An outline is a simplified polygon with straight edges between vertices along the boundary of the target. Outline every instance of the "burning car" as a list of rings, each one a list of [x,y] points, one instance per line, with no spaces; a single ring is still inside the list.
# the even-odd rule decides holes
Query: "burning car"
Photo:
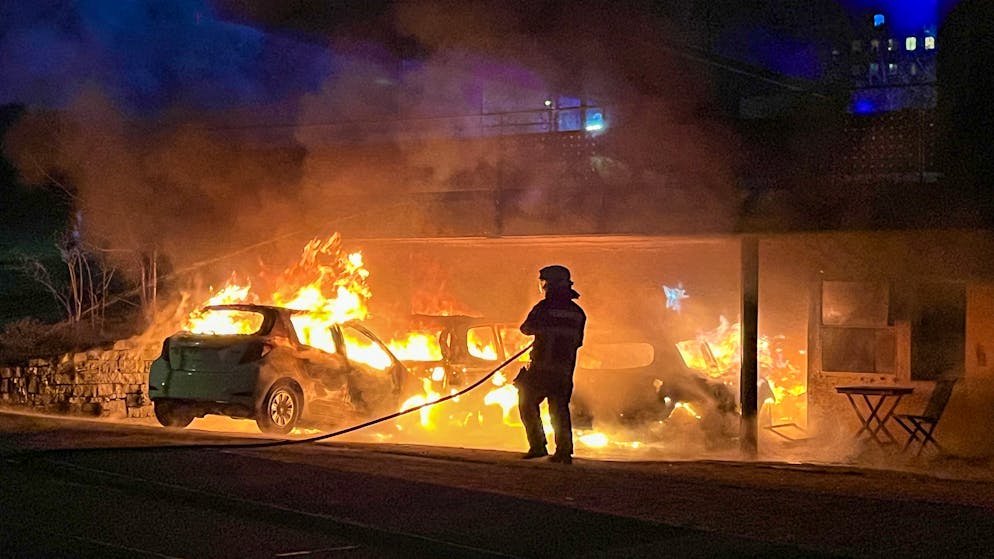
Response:
[[[674,343],[634,333],[589,332],[579,352],[574,381],[573,413],[575,425],[582,428],[596,427],[642,429],[666,422],[678,412],[700,422],[708,435],[722,436],[728,423],[737,416],[737,400],[731,387],[719,380],[708,378],[687,365]]]
[[[286,435],[299,425],[330,427],[345,425],[379,414],[395,410],[409,372],[370,330],[355,321],[321,327],[322,349],[302,343],[297,329],[308,327],[306,321],[296,322],[295,317],[306,318],[305,313],[282,307],[248,304],[209,305],[199,312],[201,326],[194,331],[181,331],[165,339],[160,357],[151,365],[149,391],[156,418],[163,426],[181,428],[190,424],[194,418],[212,414],[254,419],[262,432]],[[317,333],[308,332],[309,339]]]
[[[390,348],[415,376],[425,380],[433,391],[440,393],[459,388],[478,379],[529,343],[530,339],[519,332],[517,327],[484,318],[459,315],[444,316],[428,315],[413,315],[405,324],[391,326],[398,334],[397,341],[391,341]]]

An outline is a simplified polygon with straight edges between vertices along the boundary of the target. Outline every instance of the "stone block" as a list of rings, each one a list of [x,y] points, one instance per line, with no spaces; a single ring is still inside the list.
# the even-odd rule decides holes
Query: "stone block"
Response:
[[[127,410],[128,417],[135,418],[140,418],[151,417],[154,413],[152,405],[144,405],[137,407],[128,407]]]
[[[80,352],[73,354],[73,363],[78,366],[85,363],[87,360],[87,353],[83,352]]]
[[[124,418],[128,416],[128,413],[125,401],[122,399],[113,399],[104,403],[101,410],[101,415],[105,417]]]
[[[33,358],[28,360],[28,367],[46,367],[51,365],[50,361],[45,359],[37,358]]]
[[[14,376],[14,369],[11,367],[2,367],[0,370],[0,378],[6,379]]]
[[[102,414],[103,405],[99,402],[85,402],[80,405],[80,409],[81,413],[88,415],[98,416]]]
[[[149,403],[146,397],[144,392],[139,391],[137,392],[130,392],[126,394],[125,399],[126,402],[129,407],[139,407],[147,405]]]

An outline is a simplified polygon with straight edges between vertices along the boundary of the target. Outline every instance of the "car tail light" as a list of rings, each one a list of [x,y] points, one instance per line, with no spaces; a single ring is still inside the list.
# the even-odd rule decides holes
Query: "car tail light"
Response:
[[[265,343],[257,342],[248,345],[239,363],[248,363],[256,361],[266,356],[273,348],[271,345]]]

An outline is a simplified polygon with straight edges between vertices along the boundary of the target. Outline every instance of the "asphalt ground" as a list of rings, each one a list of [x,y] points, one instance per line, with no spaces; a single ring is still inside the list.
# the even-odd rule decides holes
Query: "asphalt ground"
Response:
[[[261,438],[0,413],[0,450],[5,488],[0,499],[3,522],[1,557],[159,557],[717,557],[986,557],[994,547],[994,484],[878,470],[811,465],[721,461],[625,462],[579,459],[571,466],[518,459],[514,452],[386,444],[330,443],[253,449],[216,446],[260,442]],[[202,448],[167,448],[177,444],[207,445]]]

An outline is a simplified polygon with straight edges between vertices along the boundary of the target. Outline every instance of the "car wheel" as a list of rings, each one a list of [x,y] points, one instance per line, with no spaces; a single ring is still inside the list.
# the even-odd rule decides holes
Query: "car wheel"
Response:
[[[183,428],[189,425],[194,419],[194,414],[186,406],[167,401],[156,401],[154,404],[154,413],[156,418],[161,425],[168,428]]]
[[[302,407],[302,397],[297,389],[288,382],[279,382],[272,387],[264,399],[257,413],[257,424],[262,432],[270,434],[279,434],[284,435],[290,433],[294,428],[300,416]]]

